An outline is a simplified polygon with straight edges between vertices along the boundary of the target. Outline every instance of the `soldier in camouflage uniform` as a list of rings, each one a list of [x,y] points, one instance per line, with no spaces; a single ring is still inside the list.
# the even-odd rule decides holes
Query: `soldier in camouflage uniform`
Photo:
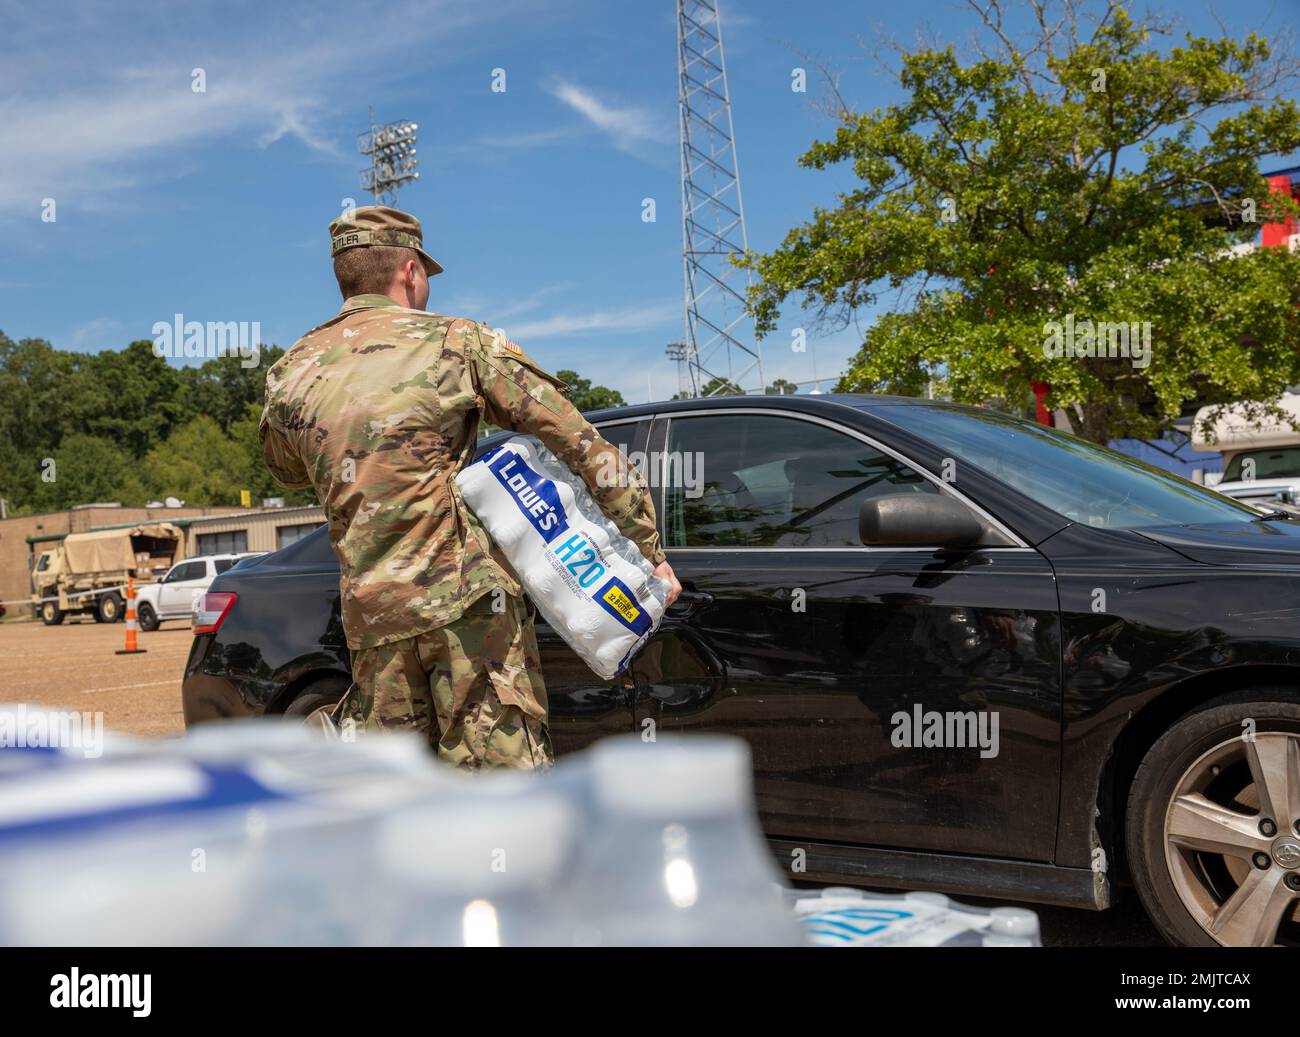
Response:
[[[659,543],[653,504],[644,481],[564,397],[568,388],[501,335],[479,322],[427,313],[428,278],[443,269],[424,252],[419,220],[391,208],[369,205],[330,222],[336,276],[345,299],[341,312],[300,339],[268,372],[260,436],[266,463],[281,486],[314,488],[327,514],[330,540],[340,562],[342,619],[352,657],[353,684],[333,715],[370,730],[416,729],[426,733],[442,759],[461,767],[504,766],[540,769],[552,763],[546,696],[532,623],[518,580],[460,497],[452,477],[472,460],[480,420],[537,437],[586,483],[598,504],[674,589],[680,590]]]

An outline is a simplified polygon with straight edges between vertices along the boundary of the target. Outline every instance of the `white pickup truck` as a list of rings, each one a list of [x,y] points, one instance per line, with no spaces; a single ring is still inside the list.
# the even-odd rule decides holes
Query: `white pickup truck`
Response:
[[[1287,393],[1276,404],[1286,416],[1251,414],[1245,405],[1235,404],[1224,409],[1212,423],[1208,434],[1204,423],[1213,408],[1201,408],[1193,421],[1192,448],[1204,452],[1219,451],[1222,455],[1225,469],[1220,477],[1207,476],[1206,484],[1219,492],[1256,507],[1267,508],[1275,504],[1300,505],[1300,431],[1292,423],[1300,424],[1300,394]]]
[[[243,558],[258,556],[266,552],[250,552],[242,554],[228,554],[193,557],[176,563],[160,581],[141,587],[136,594],[136,612],[140,630],[155,631],[163,621],[181,619],[190,620],[196,596],[204,593],[217,576],[231,568]]]

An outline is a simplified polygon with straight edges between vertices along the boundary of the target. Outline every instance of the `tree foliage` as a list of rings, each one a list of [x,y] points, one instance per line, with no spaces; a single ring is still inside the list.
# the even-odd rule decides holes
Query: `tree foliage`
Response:
[[[750,299],[760,335],[773,330],[791,294],[823,323],[842,326],[868,306],[883,304],[837,389],[920,394],[932,379],[956,400],[1020,408],[1033,381],[1049,383],[1051,405],[1071,408],[1077,431],[1096,441],[1156,435],[1195,401],[1271,400],[1300,378],[1300,256],[1279,248],[1234,255],[1232,246],[1256,239],[1261,221],[1295,214],[1291,199],[1271,196],[1260,167],[1300,148],[1300,109],[1279,93],[1296,82],[1296,65],[1254,34],[1241,40],[1186,36],[1172,43],[1170,26],[1154,20],[1135,22],[1119,2],[1095,14],[1075,3],[1031,3],[1038,27],[1023,41],[1007,30],[999,0],[969,0],[984,24],[976,54],[964,61],[953,47],[922,47],[903,54],[899,82],[906,100],[868,113],[851,111],[832,83],[839,125],[832,139],[816,142],[800,161],[811,170],[849,164],[858,182],[832,209],[819,209],[774,251],[740,259],[759,274]],[[1150,359],[1143,367],[1131,357],[1051,355],[1052,327],[1073,321],[1149,327]]]
[[[602,386],[592,386],[591,381],[581,377],[574,371],[566,369],[558,371],[556,376],[570,387],[568,398],[579,411],[587,411],[610,407],[624,406],[626,402],[623,396],[618,391]]]
[[[239,505],[246,489],[254,503],[278,495],[290,505],[316,503],[313,490],[284,490],[273,481],[263,459],[258,433],[267,370],[284,352],[276,346],[262,347],[259,365],[245,368],[237,357],[211,359],[198,366],[174,367],[156,355],[147,339],[95,354],[61,351],[41,339],[12,340],[0,332],[0,493],[11,515],[56,510],[92,502],[113,501],[136,506],[173,496],[192,506]],[[584,410],[624,404],[621,394],[564,370],[559,377],[573,386],[574,403]]]
[[[0,492],[11,514],[58,510],[83,503],[114,501],[136,506],[172,495],[191,505],[238,505],[245,488],[256,502],[266,496],[285,496],[290,503],[315,503],[311,491],[284,491],[274,485],[262,461],[256,434],[267,368],[284,352],[276,347],[263,347],[259,366],[244,368],[237,358],[211,359],[196,367],[175,368],[156,355],[149,340],[134,341],[122,349],[91,354],[57,350],[43,339],[12,340],[0,331]]]

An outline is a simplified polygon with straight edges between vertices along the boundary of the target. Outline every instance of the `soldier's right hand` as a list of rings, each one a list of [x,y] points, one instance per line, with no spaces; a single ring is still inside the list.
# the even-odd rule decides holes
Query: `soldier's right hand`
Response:
[[[669,583],[670,590],[666,606],[672,606],[682,591],[682,586],[676,577],[670,563],[666,560],[654,569],[653,574]]]

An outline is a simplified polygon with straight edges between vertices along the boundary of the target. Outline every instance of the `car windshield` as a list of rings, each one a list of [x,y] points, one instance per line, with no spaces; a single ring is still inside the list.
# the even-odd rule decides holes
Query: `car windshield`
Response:
[[[1258,479],[1283,478],[1300,476],[1300,447],[1287,447],[1278,449],[1261,449],[1244,451],[1235,455],[1225,470],[1224,481],[1252,481]]]
[[[873,413],[934,444],[957,461],[957,482],[962,461],[970,463],[1072,521],[1105,528],[1118,529],[1179,525],[1252,522],[1261,518],[1258,511],[1143,462],[1051,428],[990,410],[966,409],[941,405],[917,406],[900,405],[877,409]]]

